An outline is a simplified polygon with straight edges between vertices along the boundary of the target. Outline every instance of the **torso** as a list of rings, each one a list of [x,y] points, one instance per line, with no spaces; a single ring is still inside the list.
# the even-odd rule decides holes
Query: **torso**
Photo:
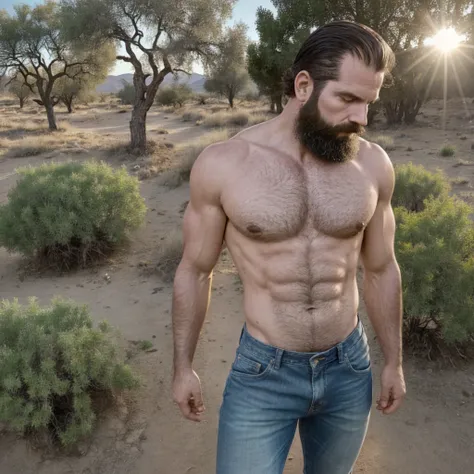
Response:
[[[312,157],[298,159],[266,144],[264,128],[257,134],[251,130],[236,138],[246,141],[248,151],[245,158],[234,164],[222,192],[221,203],[228,218],[225,240],[243,282],[245,318],[249,332],[260,341],[288,350],[309,352],[325,350],[344,339],[356,326],[359,301],[356,279],[358,259],[365,229],[375,210],[378,197],[378,188],[363,141],[358,159],[342,164],[324,163]]]

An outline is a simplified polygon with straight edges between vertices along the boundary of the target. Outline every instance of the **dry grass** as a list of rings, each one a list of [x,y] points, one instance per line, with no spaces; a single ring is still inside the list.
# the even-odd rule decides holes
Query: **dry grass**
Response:
[[[161,242],[158,248],[157,261],[155,269],[156,272],[162,280],[168,283],[173,281],[176,270],[181,260],[183,248],[182,233],[180,230],[173,230],[166,235]]]
[[[229,126],[245,126],[249,124],[251,114],[247,111],[231,111],[229,112],[217,112],[204,118],[203,125],[209,128],[221,128]]]
[[[190,173],[195,161],[205,148],[215,143],[224,141],[228,139],[230,134],[229,130],[224,129],[211,132],[203,136],[193,144],[182,147],[177,149],[178,160],[177,164],[163,174],[160,181],[162,185],[172,188],[179,187],[184,181],[189,181]]]
[[[193,109],[195,110],[190,110],[183,112],[181,116],[184,122],[196,122],[204,120],[205,118],[209,116],[209,113],[204,110],[199,110]]]
[[[467,185],[470,183],[469,179],[461,177],[457,177],[450,180],[451,184],[456,185]]]
[[[385,135],[379,135],[377,136],[371,137],[370,140],[378,145],[388,152],[396,149],[396,147],[394,144],[394,140],[391,136]]]

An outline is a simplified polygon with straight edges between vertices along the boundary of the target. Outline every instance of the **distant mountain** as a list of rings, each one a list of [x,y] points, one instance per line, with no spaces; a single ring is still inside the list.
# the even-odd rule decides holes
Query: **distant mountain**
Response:
[[[182,84],[186,84],[195,92],[203,92],[204,90],[205,76],[197,73],[193,73],[189,76],[184,73],[178,73],[177,80],[174,75],[169,74],[164,78],[163,84],[170,85],[175,82]],[[96,88],[97,92],[102,93],[115,93],[122,89],[123,85],[123,82],[129,83],[133,83],[133,74],[127,73],[128,74],[115,75],[109,75],[103,83]]]

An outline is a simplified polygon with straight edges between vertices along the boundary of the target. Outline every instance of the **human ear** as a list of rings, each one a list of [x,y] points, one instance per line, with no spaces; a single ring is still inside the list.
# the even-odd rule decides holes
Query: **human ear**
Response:
[[[304,103],[310,98],[313,90],[313,81],[307,71],[300,71],[295,78],[295,94],[296,98],[299,102]]]

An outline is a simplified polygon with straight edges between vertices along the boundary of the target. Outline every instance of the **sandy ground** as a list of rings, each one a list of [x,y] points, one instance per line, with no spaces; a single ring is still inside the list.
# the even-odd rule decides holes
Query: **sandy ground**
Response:
[[[172,353],[171,315],[171,285],[143,272],[144,261],[153,264],[161,240],[171,231],[180,229],[182,216],[181,209],[189,194],[187,184],[173,190],[159,186],[157,178],[141,181],[141,190],[148,207],[146,225],[135,235],[130,249],[98,270],[81,272],[66,276],[38,276],[20,277],[20,258],[0,250],[0,299],[17,297],[24,302],[32,294],[45,304],[55,295],[61,295],[89,305],[91,312],[97,320],[105,318],[120,330],[127,340],[151,340],[157,352],[139,354],[132,362],[145,382],[133,402],[103,417],[93,438],[80,446],[77,454],[66,456],[35,449],[26,441],[6,433],[0,435],[0,465],[2,474],[213,474],[215,467],[216,430],[222,391],[234,355],[243,321],[241,307],[242,294],[231,259],[224,250],[215,273],[210,311],[198,346],[195,367],[202,381],[207,412],[204,423],[196,424],[183,420],[172,402],[170,389]],[[473,472],[474,454],[474,366],[442,367],[438,364],[406,358],[405,366],[408,394],[402,411],[390,417],[384,417],[374,409],[368,435],[354,473],[379,474],[461,474]],[[468,183],[454,186],[456,191],[473,204],[474,167],[466,166],[454,167],[458,159],[474,160],[473,141],[474,124],[466,118],[460,103],[454,102],[447,111],[450,118],[446,132],[440,130],[441,112],[438,102],[426,107],[417,126],[375,132],[394,137],[395,149],[389,153],[393,162],[418,162],[430,169],[442,168],[453,178],[464,177]],[[68,118],[73,127],[127,139],[129,114],[97,109],[93,112],[82,111]],[[166,128],[170,133],[165,138],[174,143],[191,142],[204,132],[200,127],[184,123],[172,114],[152,111],[148,129]],[[4,201],[8,190],[15,181],[15,167],[26,164],[39,164],[45,158],[38,156],[29,158],[4,158],[0,163],[0,201]],[[296,437],[284,473],[302,473],[301,447]],[[374,341],[372,346],[375,374],[374,395],[377,395],[381,359],[379,349]],[[457,146],[457,152],[454,158],[441,158],[437,152],[446,141]],[[362,314],[372,340],[373,334],[362,309]],[[107,272],[111,276],[110,284],[103,278]]]

